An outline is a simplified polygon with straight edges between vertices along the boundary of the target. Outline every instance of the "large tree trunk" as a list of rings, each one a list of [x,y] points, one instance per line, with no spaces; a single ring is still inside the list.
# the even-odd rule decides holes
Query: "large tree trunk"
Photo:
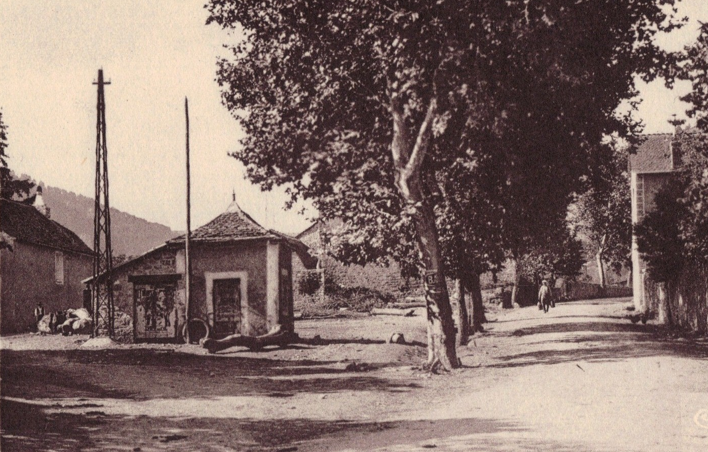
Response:
[[[604,289],[606,287],[606,283],[604,266],[603,257],[603,253],[602,249],[596,253],[596,261],[598,269],[598,274],[600,287]]]
[[[428,327],[428,364],[433,370],[439,363],[446,371],[460,366],[456,353],[455,338],[455,329],[442,261],[434,215],[432,206],[422,190],[421,177],[422,164],[431,139],[433,122],[436,116],[436,98],[431,98],[425,117],[418,130],[415,140],[410,137],[403,102],[390,84],[391,94],[391,111],[393,118],[393,130],[392,155],[394,160],[396,185],[407,209],[411,214],[416,234],[416,240],[421,264],[424,270],[424,281]]]
[[[467,303],[465,295],[465,289],[462,277],[458,277],[456,282],[458,294],[458,326],[457,345],[465,345],[468,343],[471,332],[470,319],[469,313],[467,307]]]
[[[628,274],[627,279],[626,287],[633,287],[633,269],[630,267]]]
[[[482,324],[487,322],[487,320],[484,311],[483,300],[481,291],[480,276],[476,273],[470,276],[470,289],[472,300],[472,326],[474,332],[480,332],[484,330]]]

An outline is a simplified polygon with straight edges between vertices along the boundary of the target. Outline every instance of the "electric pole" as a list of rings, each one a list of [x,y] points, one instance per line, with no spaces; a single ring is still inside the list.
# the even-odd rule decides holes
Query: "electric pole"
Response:
[[[114,315],[112,273],[111,231],[108,176],[104,85],[109,85],[110,81],[104,82],[102,69],[98,69],[98,81],[92,83],[97,87],[96,163],[95,184],[94,244],[94,258],[92,291],[93,323],[93,337],[114,337]]]

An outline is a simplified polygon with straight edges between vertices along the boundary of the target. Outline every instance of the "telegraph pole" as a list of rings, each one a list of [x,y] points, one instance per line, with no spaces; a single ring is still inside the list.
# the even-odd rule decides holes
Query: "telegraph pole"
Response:
[[[94,240],[94,258],[92,291],[93,323],[93,337],[114,337],[114,314],[113,295],[111,233],[107,155],[104,85],[109,85],[110,81],[104,83],[103,70],[99,68],[97,81],[92,83],[97,86],[96,162],[95,189]]]
[[[190,190],[190,159],[189,136],[189,125],[188,100],[185,96],[186,141],[186,225],[185,248],[185,321],[186,341],[188,344],[191,340],[189,328],[189,323],[191,319],[190,313],[191,281],[191,268],[190,249],[191,227],[191,213]]]

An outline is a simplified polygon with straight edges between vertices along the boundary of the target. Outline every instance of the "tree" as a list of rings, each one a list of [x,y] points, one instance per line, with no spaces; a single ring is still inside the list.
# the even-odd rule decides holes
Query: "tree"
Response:
[[[456,280],[458,297],[458,343],[465,344],[471,334],[483,330],[482,324],[486,322],[481,292],[480,275],[490,271],[500,271],[505,258],[504,238],[500,223],[503,216],[503,210],[499,201],[500,193],[498,179],[499,168],[480,158],[476,163],[474,170],[459,162],[450,162],[448,169],[438,171],[437,178],[439,189],[434,192],[433,200],[436,206],[436,215],[445,267],[450,275]],[[465,297],[466,292],[470,293],[471,298]]]
[[[576,220],[578,227],[588,240],[590,245],[590,250],[595,257],[597,262],[600,284],[604,288],[606,284],[605,271],[605,262],[609,262],[612,267],[617,271],[623,267],[631,265],[631,199],[629,191],[630,186],[626,153],[622,149],[617,149],[612,158],[597,168],[598,179],[589,190],[579,197],[575,210]]]
[[[517,271],[521,276],[537,285],[544,279],[550,280],[552,287],[558,277],[573,278],[578,275],[584,262],[583,244],[577,237],[575,232],[561,224],[560,227],[552,229],[544,242],[524,255],[519,261],[519,267]]]
[[[0,197],[8,199],[12,199],[16,197],[23,198],[27,197],[35,185],[31,180],[24,178],[17,178],[9,167],[7,160],[9,157],[6,152],[8,145],[7,127],[3,120],[3,113],[0,109]]]
[[[647,271],[652,279],[659,282],[673,282],[687,264],[708,264],[708,168],[708,101],[708,24],[701,24],[700,34],[695,43],[686,47],[678,59],[676,76],[680,79],[691,81],[692,90],[680,99],[690,104],[687,114],[696,120],[697,128],[684,130],[677,123],[677,132],[672,141],[672,149],[677,159],[678,170],[673,173],[672,178],[655,196],[655,208],[635,228],[639,251],[647,263]]]
[[[629,133],[632,121],[611,114],[621,100],[632,96],[635,71],[651,78],[663,56],[652,42],[653,34],[673,28],[660,6],[674,0],[593,0],[571,4],[558,1],[441,0],[434,2],[352,0],[248,1],[211,0],[209,20],[225,28],[242,30],[247,38],[232,47],[232,58],[220,61],[216,78],[222,87],[224,104],[237,118],[247,135],[234,155],[246,165],[248,178],[268,191],[274,184],[287,185],[293,200],[310,198],[324,219],[339,218],[348,226],[351,256],[368,261],[384,259],[377,250],[386,249],[406,260],[410,245],[398,245],[402,238],[416,245],[418,270],[425,279],[428,310],[429,363],[439,362],[447,369],[457,366],[452,316],[445,280],[445,272],[431,184],[452,159],[474,171],[478,161],[487,158],[507,170],[503,183],[508,185],[509,206],[529,205],[531,209],[518,209],[503,226],[514,225],[514,219],[535,219],[551,196],[555,202],[565,202],[581,174],[588,172],[594,147],[606,133]],[[541,188],[530,196],[524,188]]]

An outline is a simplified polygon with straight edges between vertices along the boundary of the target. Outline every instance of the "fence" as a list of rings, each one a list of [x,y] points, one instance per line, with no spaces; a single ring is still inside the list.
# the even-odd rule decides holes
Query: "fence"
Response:
[[[694,332],[701,335],[708,334],[708,268],[701,266],[687,266],[675,281],[668,283],[656,283],[645,277],[644,284],[644,304],[642,308],[657,317],[660,323],[673,327]]]

